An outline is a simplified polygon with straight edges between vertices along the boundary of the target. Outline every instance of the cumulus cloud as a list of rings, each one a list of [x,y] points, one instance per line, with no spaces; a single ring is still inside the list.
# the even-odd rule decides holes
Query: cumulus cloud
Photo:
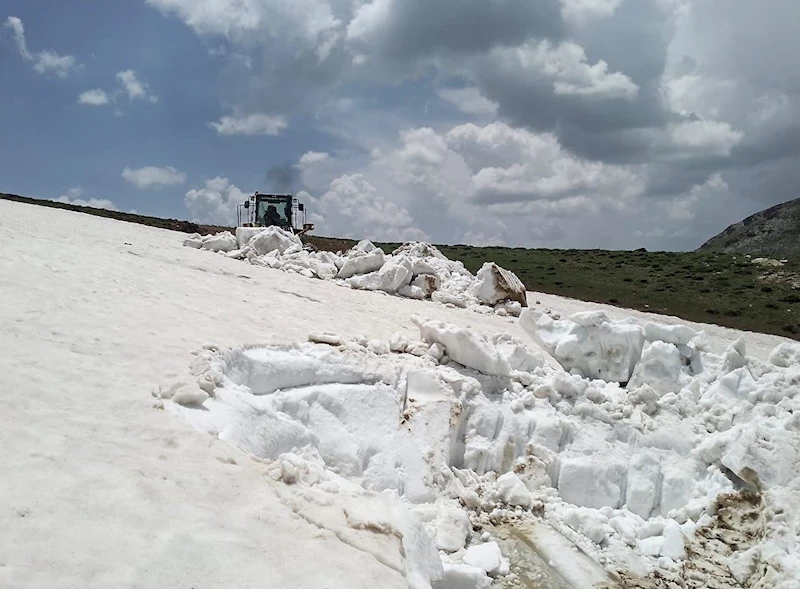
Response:
[[[109,98],[105,91],[101,89],[93,89],[81,93],[78,98],[78,103],[81,104],[93,106],[99,106],[109,104]]]
[[[152,93],[147,82],[141,79],[137,73],[133,70],[125,70],[117,73],[116,78],[129,99],[134,100],[140,100],[152,103],[158,103],[158,97]]]
[[[352,238],[369,238],[377,240],[396,240],[425,239],[429,237],[414,226],[414,220],[408,211],[402,204],[383,197],[373,185],[361,173],[342,176],[333,180],[326,192],[317,198],[305,193],[298,194],[298,198],[308,200],[312,206],[312,220],[324,229],[333,230],[340,236]]]
[[[248,196],[234,185],[226,178],[218,176],[212,179],[206,180],[203,188],[189,190],[185,195],[184,202],[194,222],[228,226],[236,223],[236,206],[247,200]]]
[[[41,74],[51,73],[61,78],[65,78],[72,72],[80,68],[74,56],[68,55],[61,55],[50,49],[33,53],[28,49],[23,22],[17,17],[9,16],[4,26],[10,30],[20,55],[27,61],[32,62],[34,71]]]
[[[182,184],[186,181],[186,174],[170,166],[163,167],[147,166],[137,169],[133,169],[126,167],[122,172],[122,177],[127,181],[140,189],[146,189],[155,186],[174,186]]]
[[[69,189],[66,193],[53,200],[57,202],[69,204],[77,206],[82,206],[110,210],[115,211],[119,210],[115,203],[107,199],[98,199],[94,198],[86,199],[83,198],[84,194],[83,188],[79,187],[74,187]]]
[[[225,136],[241,135],[248,136],[264,135],[267,136],[278,136],[288,125],[286,118],[282,116],[272,116],[258,113],[239,117],[231,116],[224,116],[217,122],[212,122],[208,125],[217,131],[218,135]]]

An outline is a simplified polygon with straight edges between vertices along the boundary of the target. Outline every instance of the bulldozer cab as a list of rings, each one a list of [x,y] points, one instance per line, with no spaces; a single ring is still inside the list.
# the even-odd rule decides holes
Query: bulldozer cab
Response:
[[[284,230],[301,235],[313,230],[314,225],[305,221],[305,206],[290,194],[283,195],[275,194],[263,194],[256,192],[243,203],[237,206],[237,226],[254,227],[260,227],[277,226]],[[299,226],[295,223],[301,220],[303,221]]]
[[[291,197],[274,196],[264,195],[257,195],[255,203],[256,217],[257,224],[264,227],[271,226],[277,226],[286,230],[293,228],[292,217]]]

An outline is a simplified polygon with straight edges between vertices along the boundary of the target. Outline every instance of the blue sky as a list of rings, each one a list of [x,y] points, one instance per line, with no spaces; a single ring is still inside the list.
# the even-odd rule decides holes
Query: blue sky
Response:
[[[743,0],[496,0],[489,9],[484,0],[158,0],[42,2],[7,0],[0,15],[0,191],[97,204],[149,214],[231,224],[237,203],[255,190],[290,189],[304,198],[322,235],[524,246],[689,249],[749,213],[799,195],[800,134],[800,46],[792,23],[800,22],[800,6],[792,0],[775,0],[756,6]]]

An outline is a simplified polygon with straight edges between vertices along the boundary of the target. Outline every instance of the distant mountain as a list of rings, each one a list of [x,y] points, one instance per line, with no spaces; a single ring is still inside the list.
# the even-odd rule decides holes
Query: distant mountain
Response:
[[[769,208],[748,217],[740,222],[733,224],[701,246],[698,251],[719,251],[730,253],[748,254],[755,256],[796,259],[800,257],[800,197]]]

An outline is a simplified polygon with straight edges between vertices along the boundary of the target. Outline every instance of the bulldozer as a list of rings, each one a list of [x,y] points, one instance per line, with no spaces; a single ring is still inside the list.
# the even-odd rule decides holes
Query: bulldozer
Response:
[[[237,227],[261,227],[276,226],[295,235],[302,236],[314,230],[314,223],[306,223],[305,206],[291,194],[262,194],[257,191],[241,204],[237,206]]]

